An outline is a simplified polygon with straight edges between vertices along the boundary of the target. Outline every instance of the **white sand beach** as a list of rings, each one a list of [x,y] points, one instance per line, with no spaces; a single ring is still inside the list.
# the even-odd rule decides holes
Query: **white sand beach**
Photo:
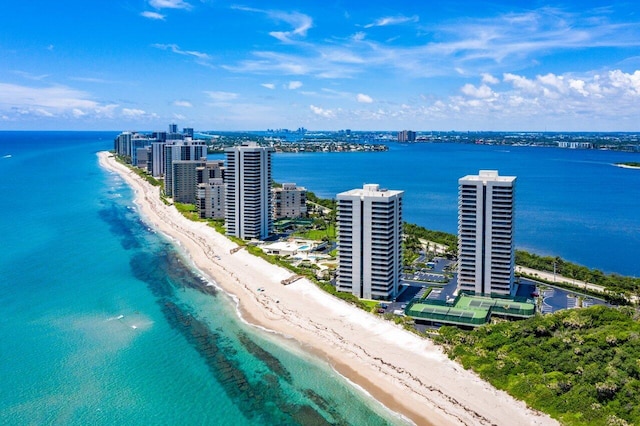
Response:
[[[241,250],[229,253],[237,245],[204,223],[189,221],[172,206],[165,205],[159,198],[159,188],[150,185],[106,152],[100,152],[99,159],[101,166],[122,176],[135,192],[135,201],[144,220],[156,229],[179,242],[200,270],[209,275],[223,290],[238,297],[240,313],[246,321],[281,334],[295,340],[305,349],[327,360],[336,370],[367,391],[384,405],[421,425],[554,425],[558,423],[550,417],[527,408],[525,404],[496,389],[448,358],[439,347],[391,323],[350,305],[324,292],[308,280],[302,279],[284,287],[280,282],[294,274]]]

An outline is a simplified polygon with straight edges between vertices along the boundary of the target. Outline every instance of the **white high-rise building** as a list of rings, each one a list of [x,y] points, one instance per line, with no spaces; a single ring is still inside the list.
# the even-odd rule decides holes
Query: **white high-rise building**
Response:
[[[226,234],[244,239],[265,239],[272,233],[273,218],[271,190],[272,177],[271,172],[271,157],[275,149],[268,147],[260,147],[254,141],[242,145],[225,149],[227,164],[224,177],[226,189],[225,202]]]
[[[338,291],[349,292],[360,298],[382,300],[390,300],[396,297],[402,271],[402,200],[404,191],[382,189],[376,184],[367,184],[361,189],[354,189],[337,195],[337,212],[338,266],[336,284]]]
[[[165,166],[166,168],[165,159],[165,148],[166,142],[152,142],[151,147],[152,145],[151,161],[152,165],[150,171],[154,177],[163,177],[165,173]]]
[[[497,171],[481,170],[478,175],[470,175],[459,179],[458,257],[458,289],[478,294],[507,296],[512,295],[514,276],[514,195],[516,176],[499,176]]]

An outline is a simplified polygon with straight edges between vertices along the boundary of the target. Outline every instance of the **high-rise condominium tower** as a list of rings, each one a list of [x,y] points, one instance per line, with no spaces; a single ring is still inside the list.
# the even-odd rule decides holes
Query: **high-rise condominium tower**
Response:
[[[360,298],[383,300],[393,299],[397,295],[402,269],[402,199],[404,191],[380,189],[377,184],[369,184],[360,189],[354,189],[337,195],[338,270],[336,282],[338,291],[349,292]]]
[[[177,140],[164,145],[164,151],[165,171],[164,169],[165,184],[164,188],[166,196],[173,197],[173,168],[172,163],[175,161],[199,161],[202,157],[206,157],[207,153],[207,147],[205,141],[181,141]]]
[[[261,147],[251,142],[243,145],[225,149],[227,161],[227,167],[225,171],[225,184],[226,188],[225,201],[225,213],[226,231],[228,235],[244,239],[265,239],[271,234],[273,221],[272,216],[271,185],[272,180],[271,169],[271,157],[275,149],[268,147]]]
[[[470,175],[459,179],[458,257],[458,290],[472,292],[478,294],[510,296],[513,289],[514,267],[514,241],[513,237],[514,221],[514,193],[516,177],[510,176],[499,176],[497,171],[481,170],[478,175]]]

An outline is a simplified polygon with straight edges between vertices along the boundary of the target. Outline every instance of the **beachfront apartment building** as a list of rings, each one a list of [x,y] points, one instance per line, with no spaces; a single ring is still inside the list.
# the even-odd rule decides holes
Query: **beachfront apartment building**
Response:
[[[256,142],[248,142],[241,145],[225,149],[227,163],[225,171],[225,222],[227,235],[233,236],[244,239],[257,239],[264,240],[272,233],[273,217],[271,189],[272,181],[272,154],[275,148],[258,146]]]
[[[197,176],[197,169],[206,165],[206,157],[199,160],[176,160],[172,162],[171,169],[172,193],[167,195],[171,197],[174,202],[196,204],[196,192],[198,187]]]
[[[197,179],[196,204],[200,218],[210,218],[221,219],[225,217],[225,204],[224,169],[224,161],[219,160],[217,161],[209,161],[203,166],[196,168]]]
[[[155,141],[157,142],[152,142],[151,147],[150,166],[148,167],[151,174],[155,177],[163,177],[165,173],[165,148],[166,142]]]
[[[281,187],[271,189],[273,192],[274,219],[291,218],[296,218],[305,217],[307,213],[306,198],[306,188],[302,187],[298,187],[295,183],[283,183]]]
[[[499,176],[498,171],[488,170],[481,170],[478,175],[469,175],[459,179],[458,252],[458,290],[479,295],[511,296],[513,291],[515,254],[514,249],[514,196],[516,176]]]
[[[336,279],[337,291],[349,292],[360,298],[382,300],[392,300],[397,296],[402,270],[402,202],[404,191],[382,189],[376,184],[366,184],[360,189],[355,189],[337,194],[337,237],[338,265]]]
[[[195,140],[176,140],[171,142],[167,142],[164,147],[164,185],[165,195],[169,197],[173,197],[173,182],[172,163],[175,161],[199,160],[207,155],[207,147],[205,141]],[[195,186],[195,178],[194,180],[194,188]],[[191,201],[193,204],[194,200]]]

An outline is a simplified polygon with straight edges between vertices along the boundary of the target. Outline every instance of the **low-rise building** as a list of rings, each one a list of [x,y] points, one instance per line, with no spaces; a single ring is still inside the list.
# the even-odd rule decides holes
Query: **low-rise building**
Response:
[[[306,188],[302,187],[298,187],[295,183],[284,183],[281,187],[272,189],[274,200],[274,219],[289,218],[294,218],[305,217],[307,213],[306,198]]]
[[[205,166],[200,166],[196,168],[197,179],[196,204],[200,218],[206,218],[221,219],[225,217],[225,200],[224,171],[224,162],[220,160],[206,162]]]

